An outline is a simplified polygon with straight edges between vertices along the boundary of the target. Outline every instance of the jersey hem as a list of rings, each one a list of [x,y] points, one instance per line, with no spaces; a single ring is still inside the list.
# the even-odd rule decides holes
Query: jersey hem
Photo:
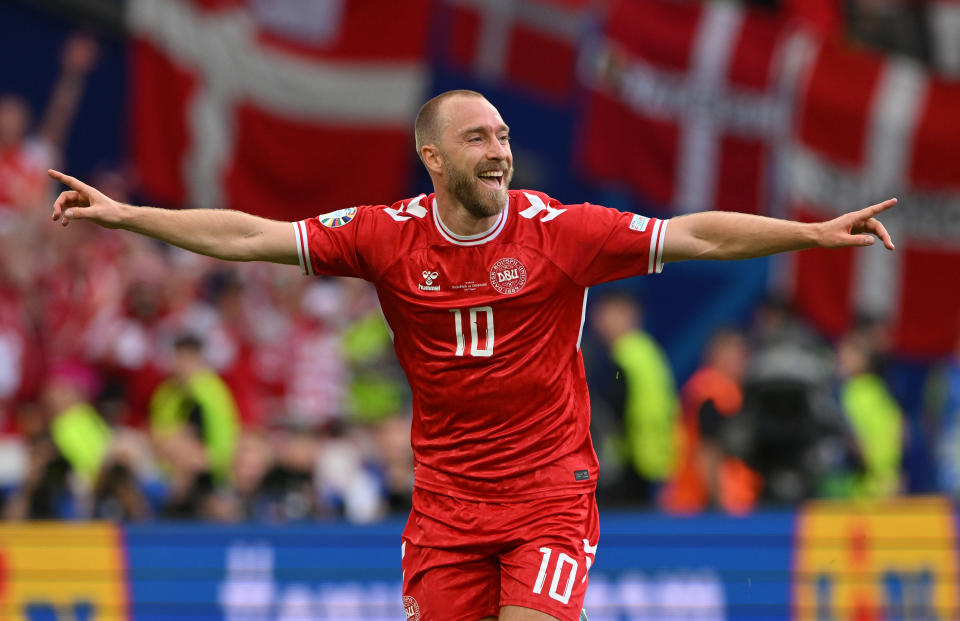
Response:
[[[541,498],[582,495],[595,492],[596,484],[578,485],[570,485],[559,487],[542,488],[528,492],[519,492],[491,495],[470,493],[462,490],[423,482],[416,479],[414,487],[434,493],[470,501],[481,502],[523,501]]]

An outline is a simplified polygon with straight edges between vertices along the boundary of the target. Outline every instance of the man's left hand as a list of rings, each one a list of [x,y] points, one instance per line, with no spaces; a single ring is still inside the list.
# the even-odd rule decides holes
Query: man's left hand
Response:
[[[868,246],[873,244],[875,237],[881,240],[886,248],[892,251],[895,247],[889,234],[881,222],[874,217],[892,207],[897,203],[897,198],[892,198],[857,211],[848,213],[826,222],[820,223],[818,230],[819,246],[833,248],[856,246]]]

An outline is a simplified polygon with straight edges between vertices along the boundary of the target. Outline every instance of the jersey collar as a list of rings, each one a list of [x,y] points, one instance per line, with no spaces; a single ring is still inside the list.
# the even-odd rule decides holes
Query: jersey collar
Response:
[[[432,204],[433,219],[438,232],[448,241],[453,244],[463,246],[474,246],[484,244],[496,238],[504,228],[508,218],[510,200],[509,195],[506,204],[496,221],[490,229],[481,233],[467,236],[458,235],[452,232],[443,222],[440,217],[437,205],[437,199],[434,197]]]

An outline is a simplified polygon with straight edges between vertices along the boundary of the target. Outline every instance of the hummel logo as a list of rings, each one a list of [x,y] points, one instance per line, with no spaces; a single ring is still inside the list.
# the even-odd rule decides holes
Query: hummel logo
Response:
[[[440,290],[439,285],[434,285],[434,280],[438,278],[438,272],[426,270],[421,273],[425,284],[420,284],[418,285],[421,290],[438,291]]]

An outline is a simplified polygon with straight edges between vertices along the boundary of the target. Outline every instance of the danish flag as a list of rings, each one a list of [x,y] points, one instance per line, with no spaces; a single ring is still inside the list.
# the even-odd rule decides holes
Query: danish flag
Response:
[[[668,0],[614,0],[602,35],[588,45],[582,63],[584,80],[589,90],[581,152],[586,172],[598,180],[627,183],[646,201],[672,207],[680,213],[716,209],[762,213],[773,198],[778,165],[777,151],[786,138],[794,86],[809,54],[810,40],[803,30],[790,29],[776,14],[751,9],[734,2],[676,2]]]
[[[443,37],[443,59],[455,69],[465,70],[488,82],[501,83],[552,101],[568,97],[574,90],[578,47],[597,14],[595,0],[446,0],[441,7],[439,36]]]
[[[127,22],[134,38],[132,54],[132,118],[133,154],[143,188],[154,200],[173,206],[228,207],[281,219],[293,220],[359,203],[390,203],[404,193],[413,162],[412,123],[427,86],[426,47],[430,0],[410,0],[399,10],[389,0],[286,0],[131,0]]]
[[[960,164],[954,154],[960,134],[960,84],[932,76],[914,61],[826,45],[819,52],[802,96],[790,168],[791,215],[799,219],[822,220],[896,195],[900,204],[880,217],[898,247],[890,253],[877,243],[873,247],[841,250],[811,250],[789,256],[787,273],[797,305],[826,332],[835,336],[848,329],[857,315],[889,320],[893,345],[901,353],[922,356],[942,355],[952,350],[960,333],[960,287],[956,286],[960,265]]]

